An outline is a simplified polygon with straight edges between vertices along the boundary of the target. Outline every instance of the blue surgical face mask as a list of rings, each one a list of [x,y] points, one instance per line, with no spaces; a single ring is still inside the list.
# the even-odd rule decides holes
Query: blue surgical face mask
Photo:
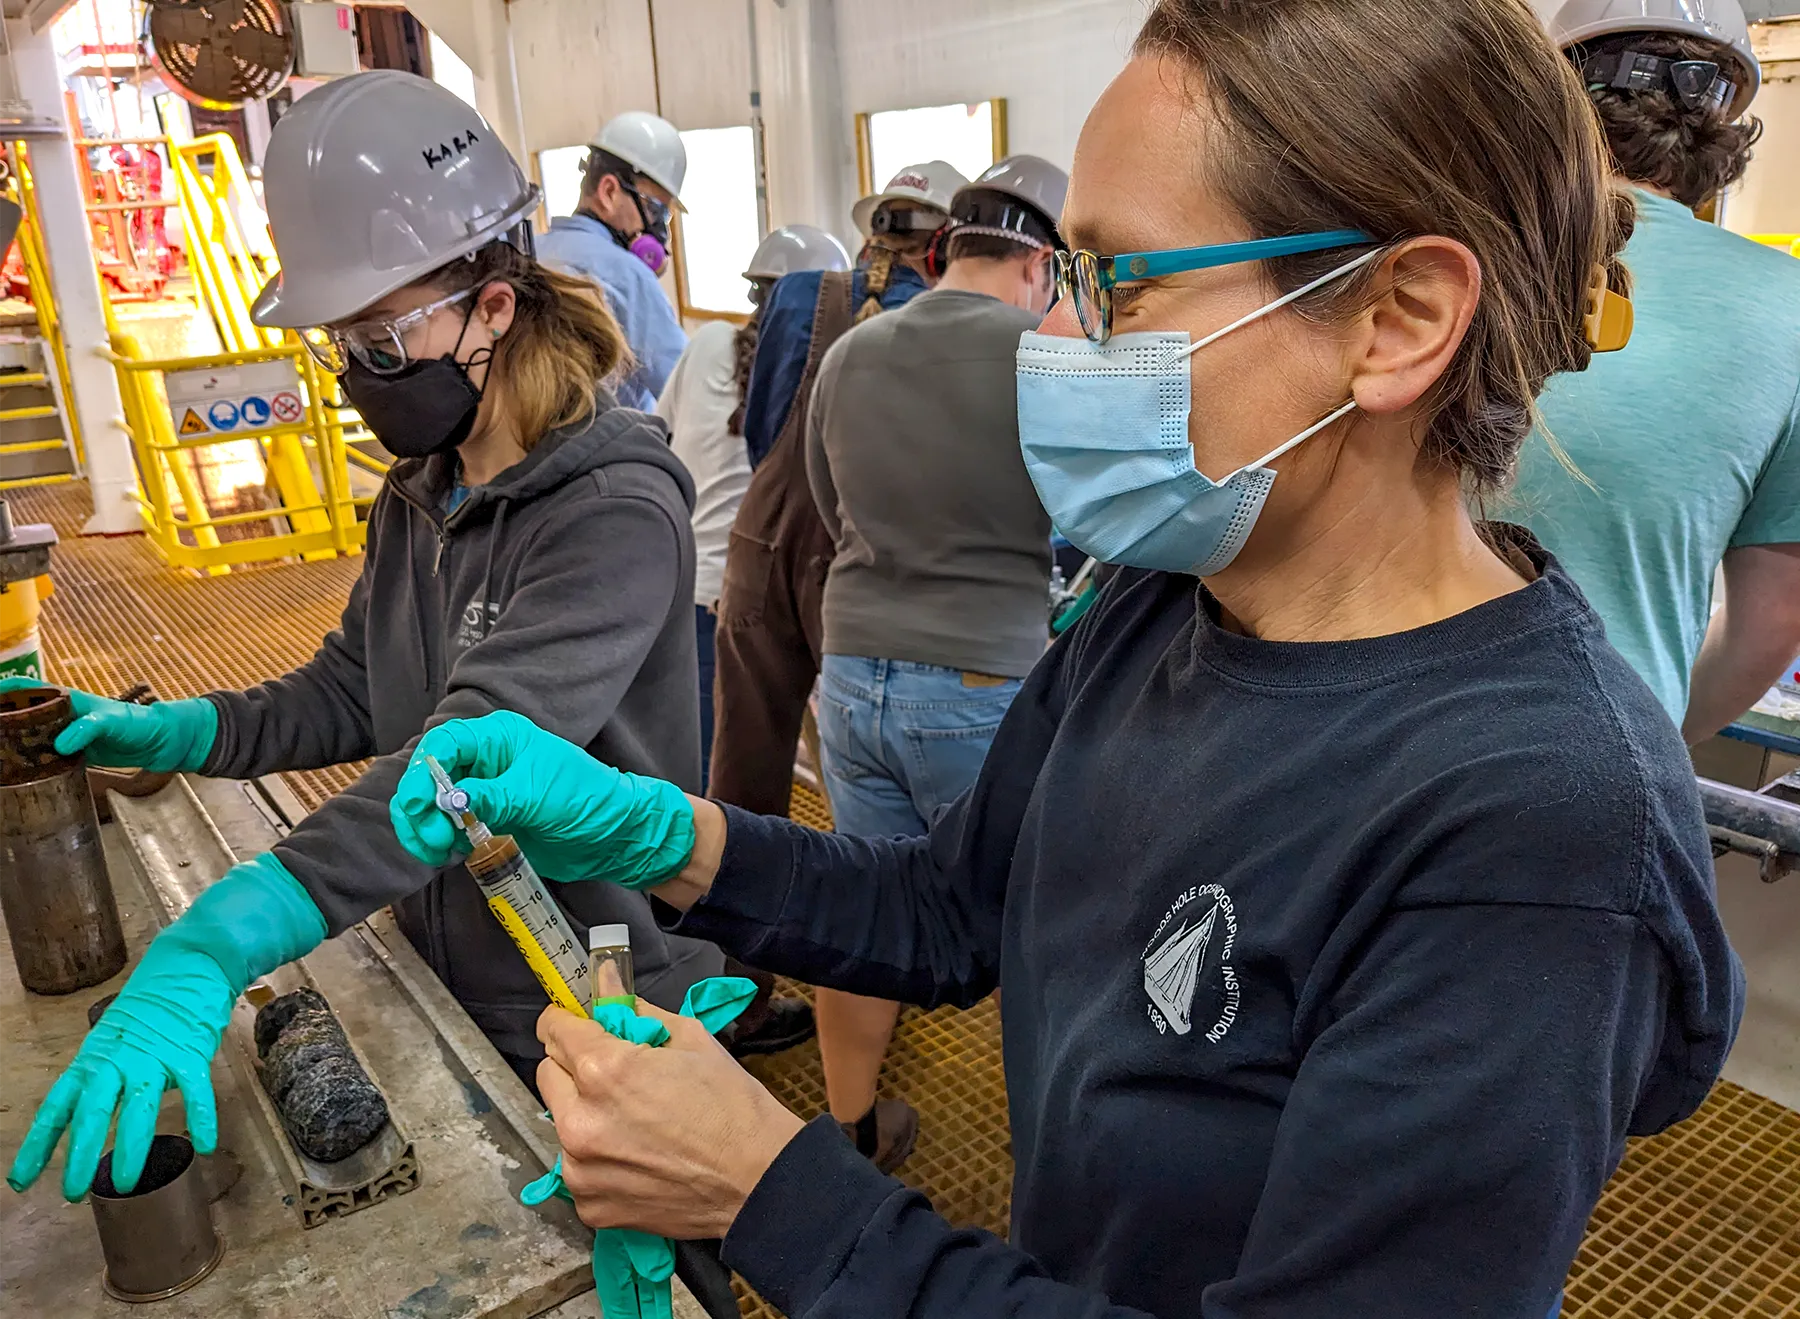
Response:
[[[1378,248],[1194,343],[1185,331],[1116,334],[1106,343],[1026,332],[1016,356],[1020,440],[1027,469],[1055,526],[1072,544],[1103,562],[1205,576],[1223,570],[1243,548],[1277,476],[1267,464],[1354,410],[1353,399],[1258,459],[1216,482],[1197,471],[1188,432],[1191,397],[1190,356],[1220,338],[1367,264],[1381,254]]]

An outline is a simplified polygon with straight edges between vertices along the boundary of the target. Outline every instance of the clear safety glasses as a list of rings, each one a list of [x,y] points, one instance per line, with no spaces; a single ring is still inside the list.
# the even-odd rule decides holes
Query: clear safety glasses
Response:
[[[478,290],[472,287],[449,295],[394,318],[356,323],[343,327],[322,326],[303,329],[299,333],[316,362],[327,371],[340,376],[347,370],[353,357],[374,374],[393,375],[404,369],[412,361],[406,341],[437,312],[471,297]]]
[[[1083,332],[1090,341],[1102,345],[1111,338],[1113,318],[1113,289],[1116,285],[1198,270],[1370,243],[1376,240],[1358,230],[1341,230],[1249,241],[1105,256],[1086,249],[1055,252],[1056,299],[1071,299]]]

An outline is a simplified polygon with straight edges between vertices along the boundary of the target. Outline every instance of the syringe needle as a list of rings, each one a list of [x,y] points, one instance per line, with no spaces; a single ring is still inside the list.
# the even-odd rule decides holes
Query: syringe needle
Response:
[[[423,758],[437,790],[435,800],[438,808],[453,819],[464,831],[472,845],[478,846],[492,837],[491,833],[483,823],[477,819],[469,809],[469,795],[458,787],[436,759],[428,755]]]

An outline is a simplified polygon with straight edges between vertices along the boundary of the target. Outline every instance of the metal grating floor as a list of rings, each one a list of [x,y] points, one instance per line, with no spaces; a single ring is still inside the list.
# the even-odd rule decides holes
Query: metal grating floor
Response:
[[[1597,1210],[1569,1281],[1566,1319],[1760,1319],[1800,1315],[1800,1115],[1729,1083],[1721,1083],[1697,1117],[1660,1137],[1633,1143]],[[41,625],[50,672],[60,681],[105,693],[148,679],[164,697],[193,695],[223,685],[248,686],[307,660],[336,619],[361,563],[356,559],[247,569],[204,580],[167,569],[142,537],[79,538],[88,509],[86,487],[76,484],[17,491],[9,496],[18,522],[50,521],[65,539],[52,558],[56,592],[45,605]],[[902,1171],[951,1221],[1004,1233],[1010,1199],[1011,1160],[996,1002],[992,999],[969,1011],[907,1012],[882,1074],[882,1092],[907,1098],[923,1113],[918,1148]],[[776,1058],[752,1060],[751,1070],[785,1103],[806,1118],[825,1110],[817,1047],[812,1044]],[[310,807],[355,779],[355,766],[286,776]],[[805,824],[828,828],[829,814],[820,798],[796,785],[792,811]],[[774,1310],[746,1290],[745,1319],[776,1319]]]
[[[246,687],[286,672],[311,658],[325,634],[336,626],[348,593],[363,565],[360,556],[317,562],[244,567],[220,577],[204,578],[167,567],[144,536],[81,537],[81,527],[92,508],[85,483],[10,491],[8,499],[16,523],[50,523],[62,539],[52,558],[53,595],[44,605],[39,624],[48,672],[58,682],[110,696],[144,680],[163,698],[188,697],[223,687]],[[283,776],[310,809],[355,780],[357,768],[341,766]]]
[[[1593,1319],[1771,1319],[1800,1315],[1800,1114],[1729,1082],[1721,1082],[1696,1116],[1660,1136],[1632,1143],[1594,1214],[1569,1281],[1565,1315]]]

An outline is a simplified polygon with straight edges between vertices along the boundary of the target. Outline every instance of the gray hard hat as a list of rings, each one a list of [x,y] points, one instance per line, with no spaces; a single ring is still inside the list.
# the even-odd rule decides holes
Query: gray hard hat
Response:
[[[1057,229],[1068,186],[1068,174],[1054,164],[1034,155],[1015,155],[1001,160],[957,191],[950,204],[950,214],[957,229],[1017,238],[1031,247],[1044,245],[1031,231],[1041,225],[1048,228],[1047,239],[1060,242]],[[1026,210],[1022,213],[1012,202],[1022,202]]]
[[[835,236],[820,228],[806,224],[794,224],[777,228],[760,242],[743,274],[746,279],[776,279],[794,272],[817,270],[847,272],[851,264],[847,251]]]
[[[264,197],[281,271],[261,290],[250,313],[255,324],[299,329],[344,320],[386,295],[507,234],[528,219],[540,198],[499,138],[477,112],[445,88],[410,73],[381,69],[334,80],[296,100],[271,134],[264,161]]]
[[[1726,72],[1735,88],[1727,114],[1734,119],[1744,114],[1760,87],[1761,69],[1751,44],[1747,19],[1738,0],[1567,0],[1550,23],[1551,34],[1559,47],[1566,49],[1605,37],[1635,33],[1666,33],[1699,38],[1721,45],[1732,63]]]

